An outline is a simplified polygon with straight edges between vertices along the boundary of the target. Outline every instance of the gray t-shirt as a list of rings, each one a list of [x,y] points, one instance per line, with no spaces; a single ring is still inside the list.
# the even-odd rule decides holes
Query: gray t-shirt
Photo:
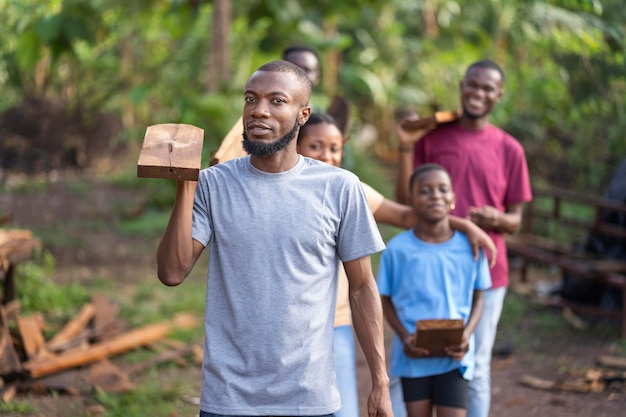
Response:
[[[254,169],[247,155],[201,171],[194,204],[193,221],[193,238],[209,248],[202,394],[200,408],[206,412],[229,415],[320,415],[334,413],[341,405],[336,385],[333,361],[333,323],[336,299],[338,260],[349,261],[381,251],[384,245],[357,177],[348,171],[304,157],[288,172],[268,173]]]

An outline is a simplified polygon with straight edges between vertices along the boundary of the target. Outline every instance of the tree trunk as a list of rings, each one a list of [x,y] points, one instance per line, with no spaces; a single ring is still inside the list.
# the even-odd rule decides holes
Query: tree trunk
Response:
[[[230,72],[230,58],[229,37],[231,22],[231,0],[214,0],[213,21],[211,35],[211,45],[209,53],[209,65],[206,86],[206,92],[211,92],[215,91],[229,78]]]

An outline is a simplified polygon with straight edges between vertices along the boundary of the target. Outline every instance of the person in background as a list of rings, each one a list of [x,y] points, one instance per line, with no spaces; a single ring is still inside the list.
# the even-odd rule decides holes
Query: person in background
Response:
[[[338,296],[334,326],[335,367],[342,404],[342,409],[335,413],[337,417],[359,417],[358,388],[356,370],[356,349],[353,335],[348,294],[348,282],[342,269],[340,269]],[[340,168],[343,155],[343,147],[346,141],[332,117],[324,113],[312,113],[307,122],[301,127],[297,142],[297,153]],[[415,225],[417,220],[412,207],[387,199],[367,184],[362,183],[366,198],[377,222],[407,229]],[[485,232],[470,221],[451,216],[450,224],[472,236],[471,240],[476,256],[481,245],[486,247],[492,254],[496,247]],[[401,388],[391,391],[397,395],[392,400],[395,416],[404,414],[404,403],[401,396]],[[394,383],[399,384],[401,380],[394,378]]]
[[[303,69],[307,76],[311,81],[314,88],[320,83],[320,57],[315,49],[305,45],[291,45],[283,50],[282,59],[292,63]]]
[[[172,214],[157,250],[157,267],[159,280],[170,287],[181,284],[190,273],[205,248],[209,246],[205,318],[205,337],[200,416],[210,417],[218,415],[249,416],[256,415],[329,416],[340,408],[341,402],[336,386],[333,359],[333,321],[337,296],[337,266],[342,261],[348,278],[354,328],[369,366],[372,382],[367,411],[370,417],[391,417],[389,382],[385,362],[382,309],[369,256],[385,248],[357,177],[347,171],[297,155],[295,137],[310,115],[309,100],[313,84],[301,68],[281,59],[263,65],[250,76],[245,86],[243,113],[243,145],[249,156],[229,160],[201,170],[198,181],[178,181]]]
[[[491,283],[486,257],[481,253],[479,260],[475,260],[464,235],[451,229],[449,225],[449,213],[454,207],[454,194],[448,173],[439,164],[424,164],[416,169],[410,180],[410,201],[418,221],[415,227],[392,238],[382,255],[378,275],[378,285],[382,299],[384,314],[395,334],[392,344],[390,374],[402,378],[402,389],[408,417],[431,417],[435,408],[437,417],[465,417],[468,398],[468,381],[473,377],[474,361],[474,345],[472,335],[482,313],[482,290],[489,288]],[[443,356],[431,356],[427,349],[414,346],[416,321],[434,319],[463,319],[464,327],[460,344],[444,347]]]
[[[425,163],[437,163],[445,167],[451,177],[456,197],[456,207],[452,214],[470,219],[488,233],[497,245],[497,262],[491,268],[492,287],[484,293],[484,312],[475,333],[476,343],[476,368],[474,377],[470,383],[468,417],[488,417],[491,399],[491,357],[498,324],[508,285],[508,262],[504,234],[517,232],[521,225],[524,203],[532,199],[531,187],[524,150],[517,140],[489,122],[490,113],[503,96],[504,71],[492,60],[482,60],[469,65],[460,84],[460,100],[463,116],[453,122],[417,130],[408,130],[403,120],[397,124],[396,131],[399,141],[399,166],[396,187],[396,201],[406,202],[410,175],[415,168]]]

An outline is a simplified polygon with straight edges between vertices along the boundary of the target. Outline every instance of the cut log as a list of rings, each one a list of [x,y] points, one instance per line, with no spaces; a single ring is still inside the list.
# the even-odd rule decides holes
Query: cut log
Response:
[[[121,332],[122,325],[117,315],[118,311],[118,307],[112,303],[109,297],[104,294],[95,294],[91,296],[91,302],[94,306],[96,311],[93,320],[93,339],[97,342],[109,339],[112,336]]]
[[[401,122],[401,128],[407,131],[413,131],[421,129],[429,128],[433,128],[438,125],[451,122],[457,120],[461,117],[462,113],[459,111],[439,111],[430,116],[426,117],[422,117],[418,119],[407,119]]]
[[[22,371],[22,364],[14,348],[12,343],[4,308],[0,304],[0,375],[8,375]]]
[[[223,139],[218,149],[216,150],[210,163],[211,166],[224,162],[228,160],[242,157],[248,154],[243,147],[243,124],[242,117],[240,117]]]
[[[147,344],[164,337],[171,331],[176,328],[189,329],[197,326],[198,322],[194,316],[180,313],[172,321],[162,322],[135,329],[123,334],[114,337],[110,340],[92,345],[86,349],[76,352],[64,352],[53,358],[38,360],[29,360],[23,364],[24,369],[34,378],[71,368],[88,364]]]
[[[127,392],[133,389],[133,385],[131,382],[127,373],[123,371],[117,366],[108,360],[105,359],[94,364],[90,367],[88,379],[90,383],[96,390],[109,393],[120,393]]]
[[[17,324],[23,344],[24,350],[28,359],[32,359],[37,357],[42,354],[45,356],[45,339],[42,333],[42,324],[43,316],[39,315],[23,316],[17,316]]]
[[[188,124],[158,124],[147,127],[137,166],[137,175],[141,178],[163,178],[194,181],[198,179],[201,163],[203,139],[204,133],[203,129]]]
[[[543,390],[548,390],[568,392],[600,392],[604,390],[606,385],[603,381],[596,380],[592,381],[588,381],[583,378],[577,378],[569,380],[563,380],[551,381],[538,378],[528,375],[524,375],[520,380],[521,383],[532,388]]]
[[[95,306],[90,303],[86,303],[75,317],[67,323],[46,345],[47,349],[51,351],[60,350],[65,344],[76,336],[82,331],[83,331],[89,322],[93,317],[95,313]]]
[[[601,355],[598,359],[598,364],[604,366],[612,368],[622,369],[626,369],[626,357],[622,357],[606,355]]]
[[[17,393],[17,388],[16,384],[11,384],[4,387],[0,390],[0,401],[4,403],[10,403],[15,397]]]
[[[156,356],[147,360],[136,364],[131,366],[127,370],[128,374],[130,375],[142,372],[147,369],[159,364],[173,360],[176,361],[183,358],[185,356],[193,353],[193,346],[181,346],[183,347],[173,348],[170,350],[162,352]]]

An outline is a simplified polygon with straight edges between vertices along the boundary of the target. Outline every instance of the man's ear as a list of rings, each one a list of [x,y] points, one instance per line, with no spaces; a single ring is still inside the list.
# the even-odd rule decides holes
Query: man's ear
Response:
[[[300,114],[298,119],[298,123],[301,127],[302,126],[307,122],[311,114],[311,109],[309,106],[305,106],[307,107],[303,107],[300,111]]]
[[[345,146],[348,142],[350,139],[350,137],[348,136],[344,138],[343,138],[342,142],[342,146]]]

